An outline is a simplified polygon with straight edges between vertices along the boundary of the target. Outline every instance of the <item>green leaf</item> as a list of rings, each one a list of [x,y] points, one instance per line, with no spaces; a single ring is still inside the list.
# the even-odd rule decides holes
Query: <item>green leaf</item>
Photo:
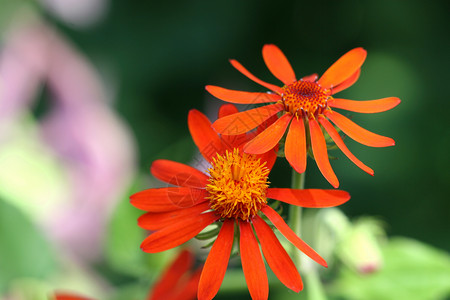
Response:
[[[407,299],[410,300],[432,300],[447,299],[450,295],[450,258],[448,254],[443,251],[439,250],[415,240],[404,238],[394,238],[383,248],[384,264],[383,268],[379,271],[371,274],[359,274],[347,269],[343,269],[338,279],[332,287],[333,294],[348,299],[380,300],[378,299],[389,300]]]
[[[15,207],[0,199],[0,294],[4,291],[13,280],[27,277],[43,279],[49,276],[55,271],[56,263],[53,258],[52,250],[40,231],[30,222],[22,212]]]

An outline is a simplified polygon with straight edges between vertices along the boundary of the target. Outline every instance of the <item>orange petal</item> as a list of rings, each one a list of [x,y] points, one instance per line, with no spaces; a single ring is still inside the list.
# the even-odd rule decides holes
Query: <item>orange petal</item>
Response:
[[[367,55],[367,51],[360,47],[351,50],[345,54],[334,63],[321,77],[317,82],[324,88],[331,88],[335,87],[340,84],[354,75],[357,70],[361,67]]]
[[[189,271],[192,266],[194,262],[194,258],[192,254],[188,250],[184,250],[179,253],[177,257],[163,274],[158,281],[154,286],[151,293],[148,297],[149,300],[154,300],[165,299],[166,295],[173,291],[175,285],[185,273]]]
[[[369,174],[373,176],[374,172],[374,171],[363,163],[352,154],[345,144],[337,131],[331,123],[322,116],[319,116],[319,121],[328,133],[335,143],[348,158],[359,167],[363,170]]]
[[[225,220],[217,238],[213,245],[205,263],[200,279],[198,290],[198,300],[209,300],[215,297],[219,289],[225,275],[234,239],[234,221],[230,220]]]
[[[287,239],[293,244],[301,251],[309,257],[324,267],[328,267],[326,261],[313,249],[297,236],[293,230],[287,225],[283,219],[277,212],[267,205],[261,210],[268,218],[273,224],[283,235]]]
[[[304,207],[317,208],[334,207],[342,204],[346,202],[350,199],[349,193],[341,190],[306,189],[275,188],[269,188],[267,191],[267,198],[273,199],[293,205]]]
[[[285,154],[286,158],[292,167],[299,173],[305,172],[306,168],[307,159],[306,146],[306,139],[304,123],[303,119],[293,118],[286,138],[285,147]]]
[[[346,134],[351,138],[360,143],[367,146],[374,147],[381,147],[394,146],[395,144],[394,140],[388,137],[382,136],[369,131],[361,127],[346,117],[334,111],[328,110],[324,113],[330,120]]]
[[[212,162],[212,157],[218,153],[222,153],[226,150],[220,139],[217,133],[211,128],[211,123],[205,115],[198,111],[194,109],[189,111],[188,120],[188,124],[190,132],[194,142],[204,157],[208,162]]]
[[[188,208],[184,208],[176,210],[165,212],[159,212],[157,213],[153,212],[149,212],[144,214],[138,218],[138,226],[144,229],[149,230],[158,230],[165,227],[169,226],[173,223],[182,218],[186,216],[192,216],[199,215],[210,208],[208,200],[204,202],[199,204]]]
[[[282,94],[283,90],[279,87],[263,81],[259,79],[252,74],[237,61],[233,59],[229,61],[233,66],[235,68],[250,79],[259,84],[275,92],[280,95]]]
[[[248,153],[257,154],[261,154],[266,152],[274,148],[278,143],[283,136],[292,117],[293,116],[289,114],[285,114],[274,123],[248,143],[244,147],[244,151]]]
[[[281,99],[280,95],[268,93],[250,92],[231,90],[216,86],[209,85],[205,87],[208,92],[217,98],[228,102],[240,104],[256,104],[261,103],[276,102]]]
[[[162,212],[184,208],[191,207],[201,202],[205,201],[206,191],[200,189],[184,187],[170,187],[166,188],[157,188],[144,190],[130,196],[130,203],[137,208],[143,210],[154,212]]]
[[[337,86],[336,86],[332,88],[331,93],[332,95],[337,93],[348,88],[354,84],[359,78],[361,70],[362,69],[358,69],[356,72],[347,79]]]
[[[94,299],[90,298],[79,296],[77,295],[64,292],[58,292],[56,293],[55,294],[53,300],[92,300]]]
[[[156,300],[191,300],[196,299],[197,291],[202,269],[202,267],[200,267],[185,281],[181,283],[183,284],[178,284],[177,289],[173,295],[169,298],[168,299],[164,297],[163,297],[159,299],[153,299]]]
[[[151,172],[154,176],[160,180],[173,185],[185,187],[192,187],[203,188],[206,186],[208,178],[205,174],[196,169],[181,163],[161,159],[153,162],[151,168]]]
[[[240,112],[234,104],[224,104],[220,106],[218,113],[218,118],[220,118]]]
[[[325,139],[319,125],[316,120],[310,118],[309,122],[311,138],[311,143],[314,156],[318,167],[322,174],[333,187],[338,188],[339,184],[338,180],[331,166],[329,161]]]
[[[275,235],[272,230],[260,216],[256,215],[252,221],[254,228],[259,239],[264,256],[268,264],[279,280],[287,287],[295,292],[300,292],[303,288],[302,281],[296,267]]]
[[[178,246],[191,239],[195,236],[207,226],[219,219],[219,217],[213,211],[206,213],[188,219],[186,217],[173,224],[151,234],[141,243],[141,248],[144,252],[151,253],[155,253],[171,249]]]
[[[309,75],[302,78],[301,79],[302,81],[311,82],[315,82],[318,78],[318,74],[314,73],[314,74]]]
[[[249,291],[252,299],[268,299],[269,289],[266,271],[259,247],[251,226],[249,222],[239,221],[240,237],[240,251],[242,266]]]
[[[377,113],[386,111],[391,109],[398,105],[401,102],[399,98],[395,97],[387,97],[389,98],[376,99],[378,100],[359,101],[335,98],[329,101],[328,102],[328,106],[343,109],[350,111],[362,113]]]
[[[232,135],[236,135],[245,133],[253,129],[263,122],[283,109],[283,104],[272,104],[241,112],[221,118],[214,122],[212,126],[218,132],[223,134]]]
[[[264,60],[266,65],[273,75],[280,80],[286,85],[291,84],[297,81],[295,74],[289,62],[281,50],[276,46],[272,44],[265,44],[262,51]]]

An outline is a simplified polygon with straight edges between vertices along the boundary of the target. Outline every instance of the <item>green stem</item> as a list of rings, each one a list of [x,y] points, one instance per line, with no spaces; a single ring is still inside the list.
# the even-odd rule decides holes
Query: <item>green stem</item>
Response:
[[[298,206],[290,206],[289,213],[289,221],[291,229],[299,236],[301,235],[301,221],[302,207]],[[304,189],[305,181],[305,172],[300,174],[293,169],[291,186],[295,189]],[[292,243],[292,248],[291,253],[294,264],[299,268],[301,261],[301,253]]]
[[[306,264],[302,270],[306,280],[306,285],[307,299],[312,300],[325,300],[327,299],[323,285],[321,281],[318,273],[317,268],[308,261],[305,261]],[[289,213],[289,224],[292,230],[300,237],[301,235],[302,207],[296,206],[290,206]],[[291,186],[295,189],[304,189],[305,183],[305,173],[299,174],[293,169]],[[302,258],[302,253],[292,244],[291,252],[291,256],[295,265],[299,268]]]

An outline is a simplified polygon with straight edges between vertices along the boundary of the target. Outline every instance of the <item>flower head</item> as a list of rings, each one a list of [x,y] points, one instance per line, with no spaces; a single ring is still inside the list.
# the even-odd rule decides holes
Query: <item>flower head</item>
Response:
[[[326,266],[326,262],[291,230],[280,215],[266,203],[268,198],[299,206],[310,207],[327,207],[342,204],[350,198],[347,192],[336,190],[300,190],[269,187],[268,175],[276,159],[276,152],[272,149],[262,154],[248,154],[243,152],[243,146],[254,137],[253,133],[230,136],[220,136],[211,128],[211,124],[205,116],[196,110],[191,110],[188,117],[188,124],[193,139],[202,154],[211,167],[203,172],[186,165],[166,160],[157,160],[152,164],[151,171],[156,178],[177,186],[141,191],[131,196],[131,202],[134,206],[148,212],[139,218],[138,223],[142,228],[153,231],[140,246],[146,252],[153,253],[162,251],[178,246],[194,237],[212,223],[218,224],[221,228],[208,256],[199,281],[198,299],[212,299],[218,291],[224,277],[235,238],[235,229],[239,231],[239,250],[244,273],[251,296],[255,299],[268,299],[268,282],[264,264],[253,228],[259,240],[263,254],[268,264],[283,284],[297,292],[302,289],[302,281],[294,264],[278,240],[270,226],[263,220],[262,215],[266,216],[275,227],[292,243],[307,255],[320,264]],[[224,105],[220,110],[219,118],[238,112],[234,105]],[[263,130],[264,124],[258,130]]]
[[[270,126],[247,143],[243,148],[246,153],[258,154],[266,152],[277,145],[286,132],[285,151],[286,158],[294,169],[301,174],[306,170],[307,148],[311,148],[318,167],[326,179],[335,187],[339,187],[339,182],[329,162],[326,143],[321,126],[335,143],[348,158],[364,171],[373,175],[373,170],[360,161],[349,151],[335,127],[335,125],[351,138],[360,143],[368,146],[377,147],[394,146],[394,141],[390,138],[378,135],[360,127],[346,117],[331,108],[338,108],[363,113],[375,113],[388,110],[399,104],[400,100],[394,97],[365,101],[358,101],[334,98],[333,95],[353,85],[359,77],[361,67],[366,57],[366,51],[361,48],[356,48],[348,52],[336,61],[320,78],[315,74],[297,80],[291,65],[278,47],[274,45],[264,45],[263,50],[263,57],[266,64],[273,75],[283,82],[284,86],[280,87],[263,81],[257,78],[235,60],[231,60],[231,64],[239,71],[252,80],[269,89],[271,93],[255,93],[231,90],[215,86],[205,87],[211,94],[220,99],[232,103],[249,104],[274,103],[231,115],[218,120],[212,125],[219,133],[228,135],[241,134],[249,131],[273,116],[280,115],[278,119]]]

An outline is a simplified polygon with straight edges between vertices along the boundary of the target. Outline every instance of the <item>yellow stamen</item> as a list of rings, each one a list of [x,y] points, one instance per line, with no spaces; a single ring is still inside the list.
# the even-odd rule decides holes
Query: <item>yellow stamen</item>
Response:
[[[270,171],[266,166],[266,162],[261,163],[261,160],[254,155],[245,153],[240,153],[239,149],[234,149],[232,153],[227,150],[224,156],[218,154],[216,158],[213,157],[212,168],[208,169],[210,176],[209,183],[206,187],[208,194],[207,199],[209,199],[212,209],[216,211],[222,218],[231,218],[235,219],[248,220],[256,215],[267,202],[266,195],[268,184],[267,178]]]
[[[320,85],[315,82],[304,81],[300,80],[292,84],[283,87],[282,99],[280,102],[285,106],[285,110],[292,114],[301,117],[303,113],[310,117],[315,116],[323,112],[323,110],[327,108],[327,102],[330,97],[330,91],[321,87]]]

